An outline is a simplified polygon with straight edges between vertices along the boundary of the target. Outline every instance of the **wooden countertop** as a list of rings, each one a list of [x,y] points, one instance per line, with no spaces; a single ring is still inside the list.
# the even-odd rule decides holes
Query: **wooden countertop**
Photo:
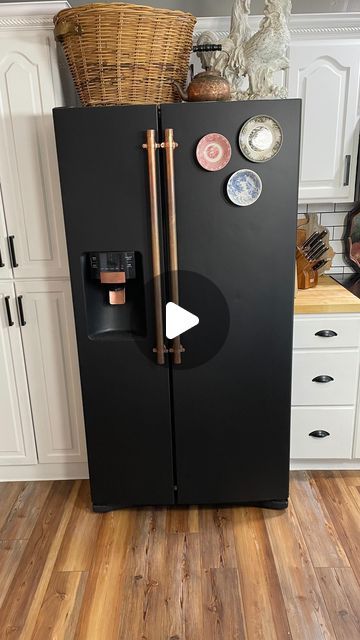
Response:
[[[338,313],[360,313],[360,299],[353,294],[338,283],[328,276],[321,276],[318,284],[314,289],[299,290],[295,299],[294,314]]]

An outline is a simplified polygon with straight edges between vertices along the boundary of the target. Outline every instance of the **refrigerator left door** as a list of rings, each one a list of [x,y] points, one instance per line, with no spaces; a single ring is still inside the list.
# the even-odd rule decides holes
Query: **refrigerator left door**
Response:
[[[142,148],[148,130],[157,130],[157,110],[155,105],[124,107],[70,108],[54,109],[54,116],[78,345],[92,496],[94,509],[100,511],[123,506],[172,504],[174,500],[169,374],[167,365],[157,365],[155,353],[154,290],[152,283],[151,225],[147,152]]]

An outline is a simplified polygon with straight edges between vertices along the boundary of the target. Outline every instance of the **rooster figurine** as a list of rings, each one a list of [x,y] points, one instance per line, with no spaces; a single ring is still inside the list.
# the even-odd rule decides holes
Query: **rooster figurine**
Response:
[[[201,34],[198,39],[198,44],[222,44],[222,52],[198,54],[204,67],[209,66],[219,71],[230,82],[232,99],[255,99],[276,97],[285,98],[287,94],[285,89],[274,84],[273,76],[275,72],[286,68],[290,65],[286,53],[291,40],[287,22],[291,11],[291,0],[265,0],[264,17],[261,22],[258,31],[252,35],[249,26],[250,0],[235,0],[232,12],[230,33],[228,37],[219,41],[214,33],[208,31]],[[244,90],[244,80],[248,77],[248,89]]]

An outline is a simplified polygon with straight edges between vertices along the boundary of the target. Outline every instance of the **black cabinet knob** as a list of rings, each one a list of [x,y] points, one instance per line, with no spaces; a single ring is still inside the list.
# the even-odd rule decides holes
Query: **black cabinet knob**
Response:
[[[334,378],[328,375],[320,375],[313,378],[312,381],[318,383],[328,383],[335,380],[334,379]]]
[[[325,430],[319,429],[321,430],[315,430],[309,433],[309,436],[316,438],[324,438],[330,435],[330,433]]]
[[[335,331],[327,329],[323,329],[315,333],[315,336],[330,338],[328,337],[334,337],[338,335]]]

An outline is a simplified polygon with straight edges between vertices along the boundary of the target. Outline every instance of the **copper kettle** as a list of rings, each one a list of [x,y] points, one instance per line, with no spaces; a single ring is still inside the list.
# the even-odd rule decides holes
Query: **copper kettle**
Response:
[[[188,87],[187,91],[184,91],[176,81],[173,82],[182,100],[191,102],[202,101],[223,101],[231,99],[229,82],[221,76],[220,72],[207,67],[206,70],[199,73],[192,79]],[[222,51],[222,45],[213,45],[207,44],[205,45],[198,45],[193,47],[193,52],[204,51]]]

